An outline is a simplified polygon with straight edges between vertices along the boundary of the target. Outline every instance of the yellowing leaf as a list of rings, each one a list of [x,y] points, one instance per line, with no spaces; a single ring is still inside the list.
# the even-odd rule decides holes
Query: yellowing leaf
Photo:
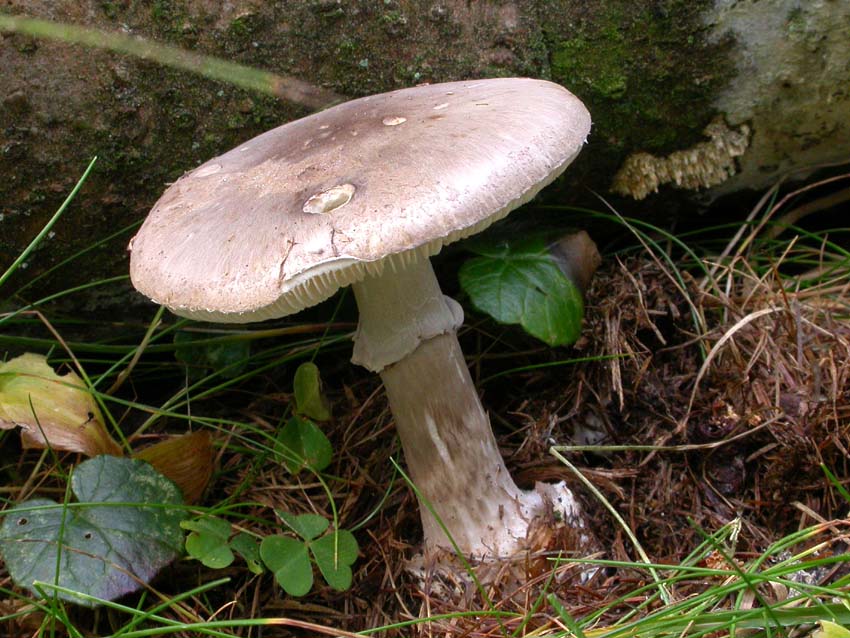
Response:
[[[820,628],[816,629],[812,634],[813,638],[850,638],[850,630],[831,621],[825,620],[820,620]]]
[[[214,457],[212,444],[208,431],[197,431],[185,435],[170,437],[134,453],[134,458],[144,460],[173,482],[181,489],[186,503],[194,503],[200,499],[213,471]]]
[[[27,353],[0,365],[0,429],[22,428],[23,446],[38,448],[50,447],[57,450],[78,452],[91,456],[103,454],[122,455],[122,450],[106,431],[101,413],[94,399],[79,376],[72,371],[62,376],[56,374],[41,355]]]

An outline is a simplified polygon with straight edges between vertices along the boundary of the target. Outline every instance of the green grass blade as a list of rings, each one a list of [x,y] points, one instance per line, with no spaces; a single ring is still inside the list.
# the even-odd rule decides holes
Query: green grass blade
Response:
[[[84,183],[91,172],[98,158],[94,156],[81,177],[77,182],[75,186],[59,208],[36,236],[7,269],[0,278],[0,286],[1,288],[8,279],[20,266],[50,231],[55,224],[61,217]],[[3,27],[3,16],[0,16],[0,31]]]

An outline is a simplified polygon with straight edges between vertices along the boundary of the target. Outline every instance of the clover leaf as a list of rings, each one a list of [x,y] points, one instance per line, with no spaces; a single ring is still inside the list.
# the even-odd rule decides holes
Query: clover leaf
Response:
[[[327,437],[312,421],[295,416],[288,420],[277,436],[277,449],[284,457],[284,462],[291,473],[296,474],[304,468],[308,468],[316,472],[322,471],[331,463],[333,455],[333,448]]]
[[[352,577],[351,565],[357,560],[359,548],[355,537],[347,530],[335,530],[321,536],[329,526],[329,521],[323,517],[311,514],[294,515],[277,510],[278,515],[291,530],[298,534],[299,538],[278,535],[264,538],[260,546],[260,555],[264,563],[274,574],[276,580],[287,593],[294,596],[302,596],[309,592],[314,583],[311,555],[325,581],[335,590],[343,591],[351,587]]]
[[[231,525],[225,520],[213,517],[208,516],[197,519],[182,521],[181,528],[191,531],[185,542],[186,552],[193,558],[197,559],[204,565],[211,568],[221,568],[229,566],[234,561],[234,555],[229,545],[228,541],[231,531]]]

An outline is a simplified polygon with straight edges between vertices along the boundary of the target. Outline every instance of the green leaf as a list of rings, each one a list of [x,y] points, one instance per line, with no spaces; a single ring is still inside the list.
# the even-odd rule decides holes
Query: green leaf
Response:
[[[228,542],[231,531],[231,526],[227,521],[213,517],[203,517],[198,519],[181,521],[181,528],[192,531],[186,539],[185,545],[187,553],[207,567],[217,569],[229,566],[235,559]]]
[[[250,341],[243,339],[219,339],[211,340],[208,335],[184,331],[179,331],[174,335],[175,351],[175,357],[190,366],[197,368],[207,368],[219,372],[226,378],[234,378],[243,372],[247,366],[250,355]]]
[[[310,541],[322,534],[329,527],[329,521],[324,517],[319,515],[311,514],[294,515],[280,510],[275,510],[276,513],[287,526],[306,541]]]
[[[109,456],[100,456],[81,463],[72,473],[71,490],[80,503],[74,507],[64,507],[46,499],[32,499],[8,511],[0,529],[0,552],[14,581],[35,592],[34,582],[53,583],[95,597],[110,600],[138,589],[141,583],[148,583],[159,569],[171,562],[182,551],[183,535],[180,526],[182,509],[167,506],[183,503],[179,489],[145,462]],[[59,597],[88,606],[95,603],[70,594],[58,593]]]
[[[294,374],[294,390],[297,413],[318,421],[327,421],[331,416],[327,401],[321,391],[321,379],[318,367],[313,362],[305,362],[300,365]]]
[[[330,442],[324,434],[313,422],[296,416],[291,418],[278,435],[277,440],[279,446],[277,450],[283,454],[286,467],[292,474],[296,474],[305,467],[317,472],[326,468],[332,460],[333,450]]]
[[[262,564],[260,554],[259,543],[255,537],[245,532],[240,532],[230,541],[231,548],[245,560],[249,570],[255,574],[262,574],[264,570]]]
[[[850,630],[829,620],[820,620],[820,627],[812,633],[812,638],[850,638]]]
[[[313,584],[312,566],[309,557],[307,547],[303,542],[293,538],[281,536],[271,536],[263,539],[260,546],[260,555],[264,563],[274,574],[276,580],[287,593],[293,596],[303,596],[309,592]]]
[[[501,323],[521,325],[529,334],[552,346],[572,344],[579,338],[583,313],[583,300],[580,290],[561,270],[542,239],[534,239],[521,242],[490,247],[477,247],[476,251],[481,255],[465,262],[459,272],[460,283],[475,307]]]
[[[326,582],[334,589],[340,591],[346,590],[352,585],[352,572],[350,566],[357,560],[359,548],[356,540],[349,530],[339,530],[314,541],[309,545],[313,556]]]

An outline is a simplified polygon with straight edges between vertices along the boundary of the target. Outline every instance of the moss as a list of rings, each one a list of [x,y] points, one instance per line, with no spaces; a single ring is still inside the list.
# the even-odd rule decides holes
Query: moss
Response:
[[[551,14],[544,19],[544,30],[550,51],[551,78],[571,89],[585,101],[594,117],[594,135],[605,140],[612,165],[623,159],[625,152],[636,150],[665,153],[700,141],[702,131],[713,115],[711,98],[722,84],[730,63],[722,45],[707,44],[700,14],[709,1],[659,0],[646,3],[635,3],[628,0],[611,0],[602,4],[575,1],[548,4]]]
[[[101,10],[102,10],[105,16],[111,19],[115,19],[118,14],[118,8],[113,0],[102,0],[100,3]]]
[[[263,32],[266,21],[262,14],[255,12],[248,12],[240,15],[233,19],[229,24],[224,36],[225,50],[231,53],[235,53],[255,48],[256,40]],[[256,65],[256,56],[254,59]]]
[[[791,10],[786,19],[788,34],[805,33],[807,29],[805,12],[799,7],[798,7]]]
[[[579,37],[561,42],[551,55],[551,66],[553,74],[556,78],[569,78],[584,83],[593,91],[604,98],[618,99],[626,95],[627,79],[622,62],[623,60],[622,52],[611,46],[603,55],[595,51],[593,45],[583,37]]]
[[[330,22],[337,21],[345,16],[345,10],[337,0],[332,0],[329,2],[326,0],[320,0],[319,2],[314,1],[311,6],[312,11],[319,16],[323,20]]]
[[[161,35],[169,39],[179,38],[182,34],[184,25],[187,17],[187,10],[182,0],[154,0],[150,5],[150,12],[152,25],[156,27]]]
[[[391,36],[399,36],[406,32],[408,27],[408,20],[406,16],[401,10],[395,9],[384,13],[381,17],[381,21],[384,31]]]

